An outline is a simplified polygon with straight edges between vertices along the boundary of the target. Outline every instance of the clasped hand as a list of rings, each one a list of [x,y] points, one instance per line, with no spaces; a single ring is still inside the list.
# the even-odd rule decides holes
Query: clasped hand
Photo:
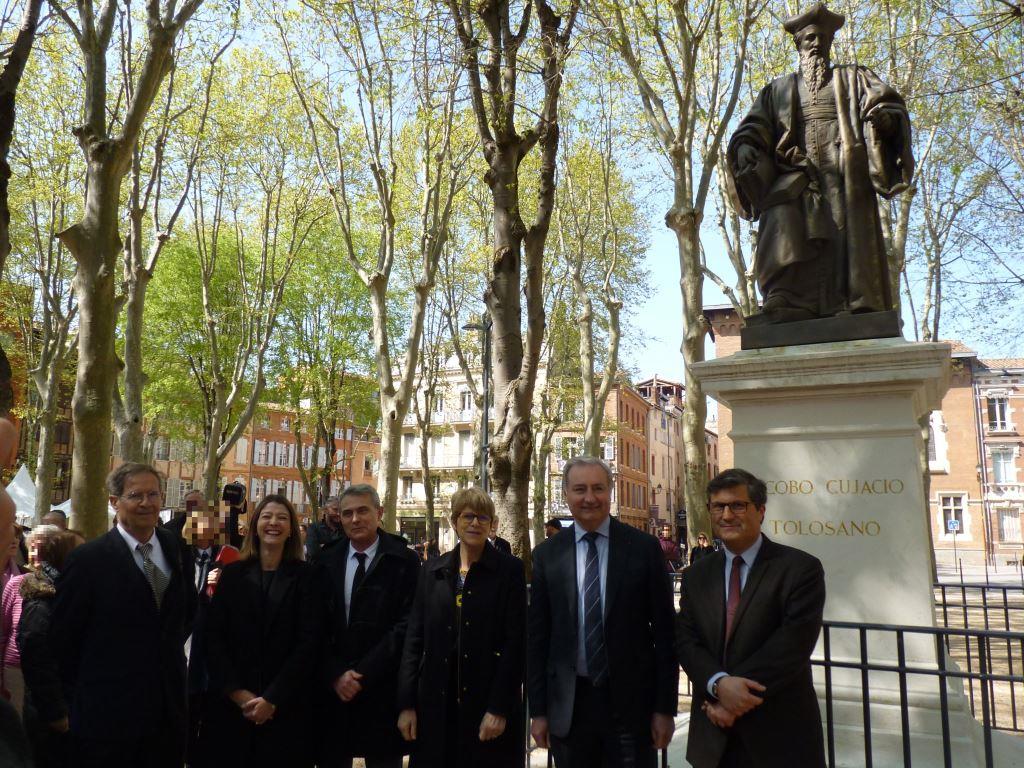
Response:
[[[721,728],[730,728],[736,720],[763,703],[763,698],[756,694],[765,692],[766,688],[756,681],[747,678],[731,676],[725,676],[718,681],[718,702],[705,702],[702,708],[712,723]]]
[[[257,696],[248,690],[241,689],[233,692],[231,699],[240,707],[244,718],[257,725],[261,725],[273,717],[276,710],[276,706],[261,696]]]

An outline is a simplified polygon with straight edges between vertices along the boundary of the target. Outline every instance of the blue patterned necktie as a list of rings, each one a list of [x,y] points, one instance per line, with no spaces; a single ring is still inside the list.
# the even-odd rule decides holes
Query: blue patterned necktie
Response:
[[[604,636],[599,557],[596,541],[599,534],[595,532],[588,532],[583,537],[588,546],[584,583],[584,623],[586,660],[591,683],[596,686],[600,686],[606,681],[608,673],[608,662]]]

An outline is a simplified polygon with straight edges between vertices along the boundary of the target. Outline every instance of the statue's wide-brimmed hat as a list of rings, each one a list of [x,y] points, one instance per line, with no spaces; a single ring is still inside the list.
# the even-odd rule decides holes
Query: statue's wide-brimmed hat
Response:
[[[822,3],[817,3],[809,9],[786,20],[783,24],[786,31],[794,35],[802,29],[811,25],[817,26],[823,32],[832,35],[845,23],[845,16],[831,11]]]

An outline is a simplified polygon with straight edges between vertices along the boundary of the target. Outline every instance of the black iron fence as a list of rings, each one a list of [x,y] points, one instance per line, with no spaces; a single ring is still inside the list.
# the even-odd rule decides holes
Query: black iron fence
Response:
[[[1018,731],[1017,700],[1024,682],[1019,663],[1013,665],[1014,656],[1003,652],[1016,647],[1024,653],[1024,634],[998,630],[918,627],[844,622],[825,622],[822,632],[823,655],[811,662],[824,670],[826,747],[829,767],[835,767],[837,723],[835,713],[834,681],[838,670],[852,670],[859,676],[863,742],[863,765],[871,768],[874,757],[872,683],[880,672],[896,676],[900,717],[898,747],[902,752],[904,768],[913,766],[915,738],[909,723],[911,689],[921,690],[921,679],[931,679],[938,694],[942,766],[953,768],[950,691],[962,688],[969,697],[971,714],[981,727],[986,766],[994,766],[992,731],[997,730]],[[908,644],[920,646],[922,638],[934,647],[934,658],[927,661],[908,661]],[[847,652],[851,633],[854,637],[859,657],[850,658],[844,650],[843,658],[835,658],[832,653],[838,637],[843,635]],[[948,661],[956,655],[949,651],[958,647],[971,650],[973,662],[966,668]],[[930,758],[926,763],[919,759],[918,764],[932,765]],[[891,659],[893,647],[897,654]],[[885,661],[871,661],[880,657]]]

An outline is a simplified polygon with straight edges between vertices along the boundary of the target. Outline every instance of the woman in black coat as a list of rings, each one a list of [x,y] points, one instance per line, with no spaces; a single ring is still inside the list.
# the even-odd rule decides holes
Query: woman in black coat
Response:
[[[309,565],[303,562],[299,522],[294,508],[284,495],[272,494],[263,498],[253,513],[250,532],[243,545],[240,560],[225,567],[218,580],[207,620],[207,659],[210,681],[207,709],[200,727],[198,748],[191,765],[290,766],[297,768],[313,765],[313,743],[309,736],[312,680],[318,655],[320,630],[319,603]]]
[[[526,582],[522,561],[499,551],[487,541],[495,506],[483,491],[470,487],[459,491],[452,498],[452,520],[461,544],[451,552],[428,562],[421,574],[408,625],[399,679],[399,729],[407,740],[416,741],[410,765],[414,768],[477,768],[521,768],[525,759],[523,688],[525,673]]]
[[[67,764],[68,734],[68,707],[65,699],[55,650],[51,641],[53,602],[56,592],[54,584],[69,553],[84,541],[79,534],[67,530],[40,540],[36,558],[39,562],[38,570],[25,576],[19,587],[23,601],[16,637],[26,689],[24,720],[37,768],[61,768]]]

